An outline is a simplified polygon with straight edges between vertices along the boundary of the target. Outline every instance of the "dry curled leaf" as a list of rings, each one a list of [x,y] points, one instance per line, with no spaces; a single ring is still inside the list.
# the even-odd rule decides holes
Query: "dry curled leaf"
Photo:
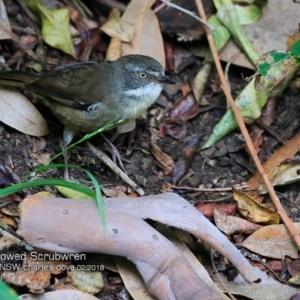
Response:
[[[228,235],[237,234],[235,233],[247,234],[251,234],[262,227],[262,226],[255,224],[243,219],[233,216],[228,215],[220,210],[216,208],[214,210],[214,219],[216,224],[219,229]]]
[[[38,111],[29,100],[16,90],[14,88],[0,85],[0,121],[10,126],[23,133],[35,136],[42,136],[48,134],[48,130],[46,122]]]
[[[173,159],[168,155],[162,152],[162,151],[152,140],[150,143],[150,150],[153,155],[156,159],[156,162],[159,167],[163,169],[164,175],[168,175],[173,171],[174,163]]]
[[[272,175],[271,182],[273,186],[279,186],[289,184],[300,180],[300,175],[299,177],[300,170],[300,166],[299,161],[293,161],[289,162],[284,162],[278,166],[275,170],[274,174]],[[260,186],[259,191],[259,192],[263,194],[268,192],[267,191],[265,186],[264,184]]]
[[[236,203],[221,204],[209,203],[204,205],[200,204],[195,205],[195,208],[199,211],[203,213],[203,215],[207,217],[208,218],[212,218],[214,215],[214,211],[216,208],[220,211],[229,215],[233,215],[236,211],[237,206]]]
[[[160,133],[163,135],[167,134],[173,137],[178,139],[183,137],[186,133],[185,123],[190,119],[196,116],[199,112],[199,108],[197,103],[192,93],[190,92],[185,96],[176,101],[172,108],[170,112],[170,116],[165,119],[160,125]]]
[[[122,43],[122,49],[123,55],[132,54],[139,54],[151,56],[161,63],[162,66],[165,67],[165,55],[162,37],[159,24],[155,12],[151,8],[155,1],[156,0],[132,0],[128,5],[121,19],[130,23],[134,24],[135,28],[134,32],[135,32],[131,43]]]
[[[265,226],[258,230],[248,237],[242,244],[242,246],[254,252],[263,256],[275,258],[280,259],[287,255],[293,258],[298,258],[298,251],[297,247],[284,224],[276,224],[274,225]],[[293,223],[299,234],[300,231],[300,223]]]
[[[101,272],[91,271],[85,271],[73,270],[68,272],[68,281],[72,283],[72,285],[76,287],[78,289],[84,292],[92,294],[95,294],[101,291],[104,286],[104,281]]]
[[[123,42],[131,42],[132,38],[133,38],[134,32],[135,27],[134,24],[128,22],[120,18],[120,13],[117,9],[113,9],[110,14],[108,19],[106,23],[99,28],[111,37],[120,39]]]
[[[249,195],[234,188],[232,188],[234,197],[238,204],[238,209],[241,214],[250,221],[256,223],[275,224],[279,224],[280,220],[279,214],[278,213],[271,210],[265,206],[254,201]]]

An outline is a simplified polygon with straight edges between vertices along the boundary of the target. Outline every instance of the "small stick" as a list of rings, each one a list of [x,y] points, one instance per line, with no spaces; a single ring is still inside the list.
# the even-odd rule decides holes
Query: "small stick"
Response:
[[[93,146],[90,142],[86,142],[86,143],[88,147],[92,152],[95,156],[96,156],[107,166],[114,172],[131,187],[141,196],[143,196],[145,193],[142,189],[138,187],[138,185],[125,174],[106,154],[102,151]]]
[[[170,188],[173,188],[181,190],[189,190],[193,191],[208,192],[232,192],[232,187],[224,188],[197,188],[182,186],[171,185]],[[237,189],[243,189],[247,188],[247,185],[240,185],[236,186],[233,186]]]

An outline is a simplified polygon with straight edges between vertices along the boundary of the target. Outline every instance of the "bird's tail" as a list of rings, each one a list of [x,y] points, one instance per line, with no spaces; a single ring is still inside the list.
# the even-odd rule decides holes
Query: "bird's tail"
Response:
[[[0,73],[0,84],[12,86],[17,87],[25,88],[27,85],[32,83],[38,79],[39,79],[38,75],[23,71],[5,71],[1,70]]]

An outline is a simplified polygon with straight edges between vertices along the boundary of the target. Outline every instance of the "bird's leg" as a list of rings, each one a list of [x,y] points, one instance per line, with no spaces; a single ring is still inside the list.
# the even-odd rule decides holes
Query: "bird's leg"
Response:
[[[63,141],[60,145],[60,146],[62,150],[66,149],[71,142],[75,135],[75,132],[67,128],[65,128],[63,134]],[[65,180],[69,180],[70,178],[69,179],[68,167],[65,167],[64,174],[64,178]],[[68,162],[68,151],[65,151],[63,154],[64,158],[64,162],[67,166]]]
[[[102,137],[111,149],[112,153],[112,158],[114,163],[116,164],[116,161],[118,161],[119,165],[124,172],[127,173],[122,161],[121,157],[117,148],[113,145],[112,141],[107,138],[103,133],[100,133]],[[112,137],[113,141],[114,140],[118,137],[119,133],[118,135]]]

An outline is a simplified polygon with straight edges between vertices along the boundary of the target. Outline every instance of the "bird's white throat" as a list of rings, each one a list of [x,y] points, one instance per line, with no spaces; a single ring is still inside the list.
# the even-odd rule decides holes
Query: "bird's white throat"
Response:
[[[124,92],[125,95],[129,98],[129,97],[139,103],[135,106],[131,105],[128,107],[128,114],[133,114],[135,119],[136,118],[141,115],[156,101],[160,94],[163,88],[163,85],[156,82],[150,82],[150,83],[144,86]]]
[[[143,98],[148,99],[153,102],[157,99],[161,92],[163,87],[161,84],[153,82],[150,82],[150,83],[144,86],[140,87],[139,88],[126,91],[125,94],[126,96],[130,96],[138,98],[139,101],[145,99]]]

